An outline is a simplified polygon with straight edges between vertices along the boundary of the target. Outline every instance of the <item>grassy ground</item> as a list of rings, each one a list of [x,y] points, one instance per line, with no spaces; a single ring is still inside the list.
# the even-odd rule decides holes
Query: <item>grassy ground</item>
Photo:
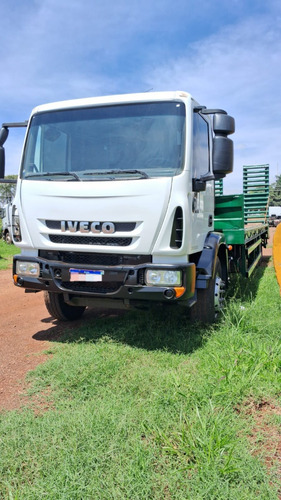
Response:
[[[61,341],[52,343],[49,362],[39,366],[29,377],[31,403],[20,410],[0,413],[0,498],[15,499],[88,499],[225,500],[278,499],[278,464],[272,462],[268,468],[262,451],[266,449],[265,437],[261,430],[257,436],[255,416],[248,409],[268,400],[280,409],[281,360],[280,332],[281,302],[273,268],[260,268],[251,280],[236,280],[229,294],[227,313],[218,325],[206,328],[189,324],[182,312],[171,309],[129,313],[121,317],[102,318],[87,323],[78,330],[66,331]],[[280,415],[271,415],[266,425],[280,428]]]
[[[13,255],[14,255],[21,252],[20,251],[16,246],[12,244],[8,244],[0,238],[0,270],[3,270],[8,268],[11,267],[12,263]]]

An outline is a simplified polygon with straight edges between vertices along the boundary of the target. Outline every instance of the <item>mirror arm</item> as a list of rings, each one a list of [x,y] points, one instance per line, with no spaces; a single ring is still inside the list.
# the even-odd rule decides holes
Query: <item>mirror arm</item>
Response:
[[[22,122],[18,122],[4,123],[3,122],[2,127],[7,128],[14,128],[27,127],[28,123],[27,119],[26,121]]]
[[[206,182],[208,181],[215,180],[215,175],[212,173],[208,173],[206,174],[202,176],[201,176],[199,180],[202,181]]]
[[[194,192],[198,192],[205,191],[206,189],[206,182],[208,181],[215,180],[215,175],[211,173],[206,173],[208,174],[203,175],[199,178],[193,178],[192,181],[192,189]]]
[[[17,184],[17,179],[8,179],[0,178],[0,184]]]

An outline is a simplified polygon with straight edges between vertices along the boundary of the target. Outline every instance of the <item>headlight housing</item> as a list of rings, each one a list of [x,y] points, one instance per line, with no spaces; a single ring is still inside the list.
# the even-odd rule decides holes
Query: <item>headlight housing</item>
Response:
[[[16,274],[20,276],[39,277],[40,273],[40,268],[39,264],[35,262],[25,261],[16,261]]]
[[[181,271],[177,270],[161,269],[147,269],[145,273],[145,281],[146,285],[153,286],[181,286],[182,282],[182,275]]]

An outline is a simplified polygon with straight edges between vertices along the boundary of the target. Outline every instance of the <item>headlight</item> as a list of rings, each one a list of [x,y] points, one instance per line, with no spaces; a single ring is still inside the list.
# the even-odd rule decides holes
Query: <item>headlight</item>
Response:
[[[180,286],[182,281],[181,276],[181,271],[167,270],[161,270],[147,269],[145,273],[145,279],[146,285],[159,286]]]
[[[40,267],[38,263],[21,261],[17,261],[16,264],[16,274],[20,276],[25,276],[38,277],[40,273]]]

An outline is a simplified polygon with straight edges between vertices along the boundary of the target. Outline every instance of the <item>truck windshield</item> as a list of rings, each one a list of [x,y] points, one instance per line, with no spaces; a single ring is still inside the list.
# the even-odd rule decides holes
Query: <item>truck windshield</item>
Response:
[[[152,177],[173,176],[179,174],[183,168],[185,124],[185,103],[173,101],[115,105],[86,108],[79,108],[40,113],[33,116],[25,148],[20,178],[34,180],[79,181],[121,180],[125,178],[146,179]]]

